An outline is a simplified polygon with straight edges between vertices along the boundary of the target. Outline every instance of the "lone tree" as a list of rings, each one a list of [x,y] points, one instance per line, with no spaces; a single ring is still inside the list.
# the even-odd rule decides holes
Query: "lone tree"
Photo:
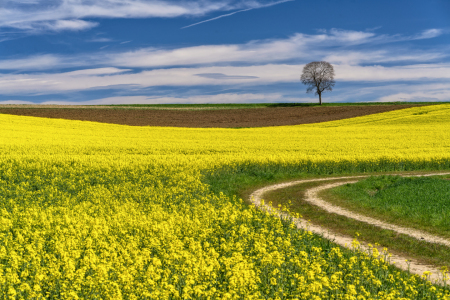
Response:
[[[301,80],[303,84],[308,85],[307,92],[308,93],[315,91],[315,95],[319,95],[319,102],[321,106],[322,104],[321,94],[326,90],[331,91],[333,86],[335,85],[334,76],[334,71],[333,66],[329,63],[325,61],[320,61],[318,62],[312,62],[307,64],[303,69],[303,73],[301,76]]]

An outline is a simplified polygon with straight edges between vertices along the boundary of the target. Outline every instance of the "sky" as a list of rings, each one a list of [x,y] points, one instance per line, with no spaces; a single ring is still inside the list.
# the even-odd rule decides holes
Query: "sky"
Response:
[[[323,102],[450,101],[450,0],[444,0],[313,0],[33,0],[0,0],[0,104],[154,104],[177,103],[318,103],[318,96],[306,92],[307,87],[299,81],[304,65],[313,61],[327,61],[333,65],[336,83],[333,90],[322,95]]]

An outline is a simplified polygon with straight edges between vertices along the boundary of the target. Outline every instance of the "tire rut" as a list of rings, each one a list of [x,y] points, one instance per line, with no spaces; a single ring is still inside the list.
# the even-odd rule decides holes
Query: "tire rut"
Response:
[[[312,188],[305,190],[305,201],[317,206],[331,213],[335,213],[350,218],[373,225],[381,228],[408,235],[421,241],[440,244],[450,247],[450,240],[421,231],[392,224],[373,218],[364,216],[338,206],[329,203],[319,198],[318,193],[323,190],[341,185],[358,181],[357,179],[361,179],[369,177],[369,175],[361,175],[359,176],[343,176],[339,177],[299,180],[267,186],[254,191],[250,196],[250,201],[262,210],[269,211],[276,214],[281,217],[287,217],[288,214],[280,212],[266,204],[262,204],[262,196],[267,192],[281,189],[300,184],[314,182],[324,182],[334,180],[345,180],[335,183],[325,184]],[[434,283],[443,284],[443,275],[441,270],[435,266],[421,263],[409,257],[391,254],[390,263],[399,268],[421,276],[427,271],[431,272],[428,279]],[[331,240],[335,243],[350,249],[352,249],[353,237],[336,233],[331,231],[325,227],[312,224],[301,218],[294,218],[294,222],[299,229],[305,229]],[[450,172],[429,172],[431,173],[417,175],[401,174],[400,176],[418,177],[422,176],[449,175]],[[366,243],[361,243],[362,250],[367,251],[371,249]],[[450,278],[447,278],[446,284],[450,285]]]

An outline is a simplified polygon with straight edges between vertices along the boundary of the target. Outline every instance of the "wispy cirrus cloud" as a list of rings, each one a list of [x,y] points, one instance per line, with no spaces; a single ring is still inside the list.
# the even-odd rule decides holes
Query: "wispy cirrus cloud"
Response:
[[[264,4],[258,3],[254,3],[253,6],[248,8],[239,10],[234,12],[222,15],[209,19],[205,20],[192,24],[183,27],[180,29],[183,29],[191,27],[216,20],[219,19],[231,16],[235,14],[244,12],[256,9],[269,7],[287,2],[291,2],[295,0],[280,0],[282,1],[278,1],[270,3]]]
[[[393,43],[408,39],[430,38],[430,35],[420,33],[412,36],[386,35],[378,35],[372,32],[332,29],[316,34],[307,34],[297,33],[286,39],[257,40],[242,44],[204,45],[171,49],[157,48],[143,48],[135,50],[122,52],[108,52],[90,53],[66,56],[48,54],[0,60],[0,69],[18,70],[51,69],[74,67],[110,66],[132,68],[152,68],[182,66],[205,65],[241,64],[264,64],[294,60],[299,63],[324,59],[332,63],[354,65],[367,63],[376,64],[391,62],[431,62],[445,58],[449,55],[447,49],[423,50],[389,46]],[[371,45],[370,49],[359,49],[364,45]],[[431,29],[423,32],[442,32],[439,30]],[[105,38],[91,41],[111,41]]]
[[[221,73],[203,73],[199,74],[193,74],[196,76],[205,77],[203,78],[219,79],[223,80],[238,79],[256,79],[260,77],[256,76],[240,75],[228,75]]]
[[[423,84],[408,85],[404,84],[402,85],[398,85],[386,86],[385,89],[389,91],[389,94],[385,96],[380,97],[375,101],[382,102],[393,102],[397,101],[420,102],[429,102],[450,101],[450,85],[443,83],[421,83]]]
[[[5,1],[0,8],[0,28],[5,27],[13,28],[33,33],[37,32],[71,30],[84,30],[95,27],[98,23],[82,20],[89,18],[152,18],[156,17],[165,18],[203,16],[209,13],[219,11],[229,11],[238,9],[247,10],[268,6],[278,2],[264,0],[242,1],[224,0],[220,1],[206,0],[179,1],[159,0],[124,0],[120,1],[114,0],[45,0]]]
[[[437,37],[443,34],[444,32],[444,30],[440,29],[427,29],[429,30],[425,30],[413,37],[411,38],[414,39],[427,39]]]
[[[109,38],[101,37],[97,37],[87,40],[87,42],[101,43],[112,42],[113,40]],[[121,42],[120,44],[122,44]]]
[[[276,93],[260,94],[262,93],[222,93],[224,94],[210,95],[199,95],[183,97],[171,97],[149,96],[116,96],[84,101],[45,101],[39,104],[46,105],[56,104],[59,105],[96,105],[119,104],[163,104],[182,103],[195,104],[218,103],[236,103],[243,102],[250,103],[252,102],[257,103],[285,101],[282,94]],[[18,100],[8,100],[6,101],[0,101],[0,105],[5,104],[34,104],[33,102]]]
[[[402,66],[383,66],[379,65],[369,66],[341,65],[336,65],[336,79],[343,81],[367,81],[378,82],[401,81],[433,80],[446,80],[450,79],[450,63],[430,63],[428,64],[414,64]]]
[[[88,69],[61,73],[15,74],[6,74],[0,75],[0,91],[5,94],[49,94],[97,89],[113,88],[128,89],[144,89],[149,87],[168,86],[260,86],[269,84],[288,83],[299,83],[299,76],[304,65],[274,64],[247,66],[237,67],[237,66],[177,68],[159,69],[137,72],[133,72],[129,69],[107,68]],[[336,81],[341,82],[393,82],[410,81],[431,82],[435,80],[443,80],[448,81],[450,77],[450,63],[440,64],[422,64],[403,66],[384,67],[380,66],[361,66],[335,65]]]
[[[341,50],[337,50],[324,56],[323,60],[328,61],[332,63],[339,64],[357,65],[360,64],[377,64],[394,63],[399,64],[421,62],[423,63],[437,61],[441,61],[450,55],[448,54],[447,49],[436,49],[427,51],[416,49],[408,49],[395,47],[391,49],[369,50],[349,50],[345,51]]]
[[[113,53],[106,56],[109,63],[116,66],[139,67],[156,67],[167,66],[241,62],[246,63],[262,63],[295,59],[305,60],[329,58],[331,62],[336,63],[348,62],[357,63],[365,61],[376,63],[391,61],[428,61],[444,57],[447,53],[439,50],[426,52],[409,48],[405,55],[405,49],[379,50],[354,50],[348,47],[370,44],[378,45],[382,43],[388,44],[400,41],[432,38],[430,35],[421,33],[413,36],[387,35],[377,35],[372,32],[333,29],[314,35],[298,33],[286,39],[277,39],[254,41],[244,44],[218,45],[206,45],[173,49],[146,48],[120,53]],[[442,32],[438,30],[432,29],[427,31]],[[346,48],[343,51],[339,47]]]
[[[314,35],[310,35],[298,33],[287,39],[279,39],[256,41],[252,41],[246,44],[212,45],[206,45],[173,49],[168,49],[146,48],[120,53],[113,53],[106,56],[108,61],[113,65],[119,66],[140,67],[159,67],[164,66],[206,64],[239,62],[248,63],[262,63],[272,61],[280,61],[301,58],[305,60],[323,53],[327,47],[332,47],[345,45],[347,48],[349,42],[362,44],[370,42],[370,38],[374,34],[361,32],[338,30],[333,30],[329,33],[326,33]],[[315,52],[310,51],[315,47]]]
[[[0,60],[0,70],[27,70],[25,71],[36,70],[50,69],[56,66],[62,67],[68,66],[68,58],[62,58],[58,56],[50,54],[45,54],[43,55],[36,55],[23,58],[17,58],[4,60]]]
[[[133,51],[101,53],[99,52],[69,56],[45,54],[28,57],[0,60],[0,70],[10,71],[5,73],[0,72],[0,92],[4,95],[52,95],[100,90],[119,90],[123,93],[141,91],[163,87],[182,87],[187,88],[210,87],[231,88],[229,87],[256,88],[279,84],[300,84],[299,78],[304,64],[313,60],[328,60],[335,66],[336,79],[337,83],[356,82],[367,82],[388,85],[392,82],[426,83],[448,82],[450,75],[449,53],[447,48],[421,49],[412,48],[408,45],[396,44],[395,48],[390,44],[403,40],[427,39],[440,32],[427,30],[411,36],[383,35],[367,32],[332,29],[310,35],[299,33],[285,39],[276,39],[253,41],[242,44],[220,45],[207,45],[172,49],[144,48]],[[435,99],[445,99],[445,88],[439,94],[435,92]],[[408,99],[418,99],[420,90]],[[77,69],[69,72],[65,68]]]
[[[72,20],[66,20],[46,21],[32,22],[34,23],[27,22],[16,24],[15,28],[30,32],[30,33],[34,33],[47,31],[51,31],[56,32],[69,30],[70,31],[77,31],[86,30],[97,26],[98,24],[97,22],[93,22],[81,20],[74,19]]]

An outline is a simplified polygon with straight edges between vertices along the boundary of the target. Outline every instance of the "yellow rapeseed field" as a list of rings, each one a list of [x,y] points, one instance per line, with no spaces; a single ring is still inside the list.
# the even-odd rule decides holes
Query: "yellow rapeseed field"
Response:
[[[6,115],[0,115],[0,299],[450,299],[450,291],[397,270],[386,263],[387,256],[375,250],[371,253],[345,250],[306,231],[296,230],[289,220],[281,220],[222,193],[214,193],[206,180],[207,176],[225,177],[247,172],[289,172],[293,170],[316,174],[368,171],[427,169],[450,169],[450,105],[435,105],[318,124],[261,128],[211,129],[140,127]]]

